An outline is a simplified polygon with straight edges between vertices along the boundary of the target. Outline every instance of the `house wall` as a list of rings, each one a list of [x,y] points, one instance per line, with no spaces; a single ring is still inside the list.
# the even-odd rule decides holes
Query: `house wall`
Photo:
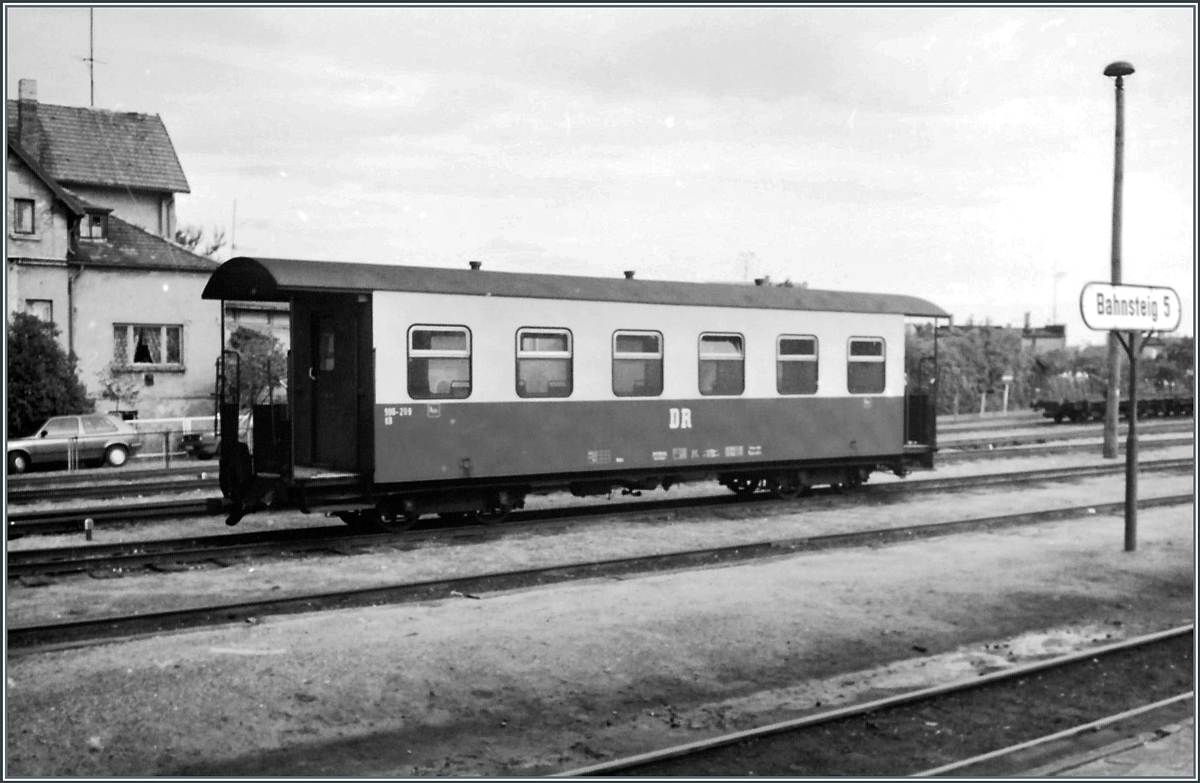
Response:
[[[7,173],[8,199],[6,206],[8,233],[6,239],[7,257],[66,261],[69,245],[68,220],[52,191],[15,155],[7,155]],[[16,199],[34,199],[35,234],[31,235],[14,233]]]
[[[116,216],[145,230],[168,239],[174,239],[175,227],[175,194],[124,188],[112,188],[72,183],[66,186],[86,201],[96,205],[111,208]]]
[[[52,319],[59,329],[58,341],[65,351],[69,349],[68,321],[67,252],[69,248],[69,223],[60,203],[49,188],[16,156],[8,155],[7,177],[8,195],[7,207],[6,266],[6,312],[10,319],[13,313],[26,311],[27,299],[48,300],[52,303]],[[15,199],[30,199],[34,201],[35,234],[15,234]]]
[[[8,308],[9,318],[14,313],[27,311],[27,300],[50,300],[52,309],[52,320],[59,330],[57,341],[66,353],[71,350],[68,319],[69,309],[68,284],[68,269],[65,262],[28,262],[15,263],[10,261],[8,265]]]
[[[114,358],[114,324],[182,325],[182,370],[139,370],[122,373],[135,379],[138,396],[134,403],[121,402],[122,410],[136,409],[140,419],[209,414],[212,410],[215,364],[220,348],[220,302],[201,300],[201,293],[210,276],[208,272],[199,273],[101,269],[85,268],[75,282],[75,349],[79,359],[79,375],[91,394],[98,399],[98,410],[116,410],[115,402],[100,399],[102,376]],[[152,376],[152,385],[146,385],[146,375]]]

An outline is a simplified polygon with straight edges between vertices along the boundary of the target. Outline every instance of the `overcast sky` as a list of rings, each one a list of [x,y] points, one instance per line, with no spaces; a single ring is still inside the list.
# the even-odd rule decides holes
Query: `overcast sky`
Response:
[[[95,107],[161,115],[192,189],[178,200],[179,224],[235,229],[237,254],[459,267],[480,258],[488,269],[611,276],[633,268],[640,278],[733,281],[767,275],[820,288],[907,293],[933,300],[964,321],[1020,324],[1027,311],[1035,324],[1066,322],[1071,343],[1099,341],[1078,316],[1079,291],[1087,281],[1110,279],[1114,89],[1102,69],[1115,59],[1133,62],[1138,72],[1126,80],[1126,162],[1123,263],[1126,282],[1173,286],[1186,304],[1182,332],[1194,333],[1196,18],[1193,8],[246,8],[98,8],[95,12]],[[6,90],[15,98],[19,78],[36,78],[42,103],[88,106],[88,9],[6,7]]]

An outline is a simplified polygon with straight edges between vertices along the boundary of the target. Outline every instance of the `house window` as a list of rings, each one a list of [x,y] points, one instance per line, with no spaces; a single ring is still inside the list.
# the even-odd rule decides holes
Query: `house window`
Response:
[[[14,199],[14,209],[13,232],[17,234],[35,234],[35,215],[34,208],[35,202],[30,199]]]
[[[794,395],[813,394],[817,391],[818,377],[818,350],[817,339],[813,336],[803,336],[781,335],[777,343],[777,392],[782,395]]]
[[[530,328],[517,330],[517,367],[516,386],[518,395],[523,398],[538,397],[567,397],[572,393],[573,373],[573,356],[571,334],[567,329],[538,329]]]
[[[79,231],[81,239],[90,239],[101,240],[105,238],[106,234],[106,224],[107,222],[105,214],[90,213],[81,218]]]
[[[53,302],[50,300],[34,299],[26,299],[26,312],[47,323],[53,323]]]
[[[847,388],[850,393],[882,393],[885,387],[885,346],[883,338],[850,338],[849,345],[847,367],[848,367]]]
[[[663,348],[662,335],[656,332],[617,331],[613,338],[613,356],[612,377],[613,391],[616,396],[660,396],[663,389]]]
[[[468,328],[457,326],[414,326],[409,330],[408,353],[408,392],[412,399],[459,399],[468,397],[471,392],[471,336]]]
[[[182,325],[114,324],[114,358],[118,364],[133,368],[172,366],[178,368],[182,366]]]
[[[744,343],[742,335],[732,334],[705,334],[700,336],[699,353],[699,390],[702,395],[740,395],[744,389]]]

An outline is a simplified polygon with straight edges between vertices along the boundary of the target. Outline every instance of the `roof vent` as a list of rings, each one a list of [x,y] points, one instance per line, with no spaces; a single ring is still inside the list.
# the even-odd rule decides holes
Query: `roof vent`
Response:
[[[482,262],[477,260],[473,260],[468,262],[471,270],[476,271],[480,270],[482,266]]]
[[[633,280],[635,276],[635,270],[627,270],[623,272],[626,280]]]

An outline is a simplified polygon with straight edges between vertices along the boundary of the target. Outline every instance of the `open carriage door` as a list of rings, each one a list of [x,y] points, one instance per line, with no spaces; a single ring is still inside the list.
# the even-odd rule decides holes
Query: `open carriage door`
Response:
[[[937,450],[936,414],[938,370],[937,332],[936,319],[929,328],[933,338],[933,354],[920,357],[908,374],[905,398],[905,447],[922,447]]]
[[[292,344],[290,397],[293,401],[293,429],[295,466],[354,473],[363,471],[363,447],[369,444],[371,392],[369,341],[370,337],[370,295],[297,292],[292,299]]]

